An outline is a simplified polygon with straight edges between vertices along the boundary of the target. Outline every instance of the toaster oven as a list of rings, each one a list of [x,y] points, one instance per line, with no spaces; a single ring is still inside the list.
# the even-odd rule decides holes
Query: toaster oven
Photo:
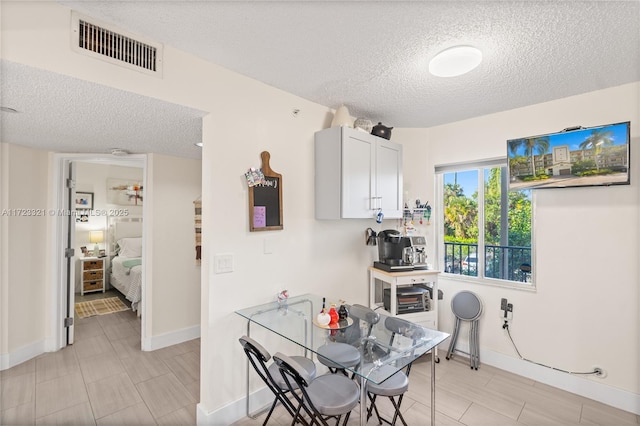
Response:
[[[396,290],[396,300],[397,312],[391,312],[391,290],[387,288],[383,290],[383,299],[384,309],[390,312],[394,315],[418,312],[430,311],[430,304],[429,291],[424,288],[412,286],[413,287],[398,287]]]

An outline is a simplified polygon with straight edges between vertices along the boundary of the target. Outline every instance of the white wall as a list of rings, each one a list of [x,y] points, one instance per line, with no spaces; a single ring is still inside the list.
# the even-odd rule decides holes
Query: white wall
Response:
[[[201,318],[202,336],[200,422],[215,424],[227,423],[244,414],[245,360],[236,338],[245,332],[245,324],[233,310],[272,299],[279,290],[287,287],[293,295],[312,291],[356,303],[367,302],[367,267],[376,256],[375,248],[364,246],[364,229],[375,224],[372,220],[316,221],[313,216],[313,133],[329,124],[332,114],[325,108],[238,75],[166,46],[164,53],[164,79],[158,79],[72,53],[69,47],[69,10],[56,4],[23,2],[2,5],[2,56],[11,60],[210,112],[203,122],[202,198],[203,202],[203,248]],[[556,218],[566,221],[580,214],[578,231],[596,229],[594,241],[612,241],[604,226],[591,222],[594,196],[599,205],[611,205],[617,217],[613,220],[604,208],[596,209],[599,222],[612,222],[613,234],[626,243],[622,260],[635,266],[619,265],[618,257],[585,243],[593,240],[586,234],[578,240],[583,246],[571,248],[574,266],[560,261],[550,242],[539,232],[537,244],[554,254],[536,258],[537,265],[547,270],[538,274],[538,293],[528,293],[492,288],[482,291],[487,303],[487,321],[481,327],[481,345],[514,360],[503,336],[489,330],[492,312],[497,312],[495,303],[506,294],[514,304],[514,335],[525,337],[520,348],[533,358],[555,364],[587,363],[588,352],[611,373],[604,383],[637,395],[637,366],[630,361],[638,356],[638,295],[632,284],[637,282],[638,270],[634,263],[638,256],[637,244],[621,234],[622,222],[632,237],[638,237],[637,178],[632,186],[621,188],[599,188],[589,192],[575,189],[572,196],[550,193],[540,197],[539,230],[553,226]],[[624,114],[637,122],[637,85],[627,87],[631,95],[615,94],[617,102],[612,106],[610,93],[587,95],[585,104],[572,99],[431,129],[415,131],[394,129],[393,140],[404,144],[408,190],[412,196],[433,200],[433,165],[502,155],[506,137],[536,134],[577,124],[587,125],[620,120]],[[247,187],[242,175],[250,166],[259,166],[261,150],[271,152],[271,167],[283,175],[284,230],[249,233]],[[212,261],[216,253],[231,253],[234,257],[234,273],[213,274]],[[441,319],[445,330],[452,326],[447,311],[449,298],[456,289],[478,287],[442,280],[448,298],[442,304]],[[556,317],[545,314],[561,306],[558,300],[563,300],[570,311],[559,325]],[[585,260],[589,248],[602,268],[586,272]],[[624,296],[617,299],[609,297],[604,282]],[[396,221],[387,221],[375,230],[396,226]],[[273,248],[273,254],[264,254],[265,239]],[[290,115],[293,107],[302,110],[297,119]],[[632,313],[633,317],[617,317],[617,312]],[[432,242],[434,225],[426,230]],[[621,340],[625,342],[624,355],[619,350]],[[571,349],[566,353],[567,340]]]
[[[237,309],[273,300],[278,291],[286,288],[294,295],[312,292],[336,298],[343,298],[352,303],[367,303],[367,269],[377,252],[364,244],[364,230],[376,223],[372,220],[318,221],[314,219],[314,197],[313,134],[328,123],[326,109],[265,86],[253,88],[250,102],[244,97],[229,100],[224,106],[226,120],[217,121],[215,111],[204,121],[204,134],[215,136],[204,141],[203,160],[203,248],[203,311],[201,412],[212,413],[206,421],[221,425],[234,419],[226,416],[228,404],[242,400],[245,390],[245,359],[237,339],[246,332],[245,322],[233,312]],[[243,174],[250,167],[260,167],[260,153],[265,150],[271,153],[270,167],[282,175],[284,230],[249,233],[248,190]],[[234,257],[234,273],[213,274],[213,256],[230,252]],[[227,79],[228,91],[243,90],[242,78]],[[294,119],[290,113],[292,107],[300,108],[301,115]],[[263,249],[265,241],[272,246],[273,253],[265,254]],[[252,117],[251,125],[247,126],[247,117]],[[236,414],[243,415],[244,405],[238,403],[243,408]],[[207,381],[208,377],[216,377],[215,382]],[[268,348],[274,352],[278,350],[276,346]]]
[[[153,258],[146,280],[148,285],[147,300],[152,307],[149,335],[157,337],[187,329],[199,336],[201,267],[195,264],[195,241],[194,202],[201,194],[201,162],[198,160],[179,158],[150,153],[148,161],[148,186],[153,193],[150,202],[151,234],[146,236],[146,241],[151,247]]]
[[[426,188],[434,198],[434,166],[453,163],[506,156],[506,139],[557,131],[574,125],[591,126],[631,120],[631,186],[623,186],[539,190],[534,193],[534,271],[536,291],[532,292],[479,284],[469,280],[441,278],[441,287],[445,293],[440,316],[441,330],[450,332],[453,327],[453,316],[449,308],[451,297],[462,289],[473,290],[485,301],[485,311],[480,328],[480,341],[486,360],[493,358],[500,368],[505,359],[518,359],[499,319],[500,299],[505,296],[515,306],[511,331],[519,350],[525,358],[570,371],[591,371],[594,365],[602,366],[608,375],[605,379],[588,378],[593,382],[610,386],[621,391],[617,396],[627,396],[626,401],[619,401],[625,408],[638,410],[640,348],[638,339],[640,335],[638,278],[639,238],[639,176],[634,172],[640,164],[637,146],[640,142],[640,82],[428,129],[400,129],[393,136],[404,144],[406,167],[405,182],[415,187],[419,184]],[[430,238],[430,258],[435,260],[435,232],[440,222],[434,222]],[[561,374],[550,378],[554,385],[571,386]],[[522,374],[533,372],[528,366],[512,367]],[[463,343],[469,339],[461,334],[460,339]],[[442,214],[437,208],[434,218]]]
[[[0,329],[2,336],[0,343],[0,370],[31,358],[44,350],[45,333],[45,292],[42,284],[46,281],[47,261],[47,247],[48,163],[48,153],[2,142],[0,160],[0,233],[2,240],[0,248]]]

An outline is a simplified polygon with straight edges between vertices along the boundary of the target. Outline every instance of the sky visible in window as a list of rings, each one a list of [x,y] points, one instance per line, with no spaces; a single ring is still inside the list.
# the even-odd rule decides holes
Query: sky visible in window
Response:
[[[464,171],[449,173],[444,174],[444,181],[445,185],[450,183],[453,184],[457,182],[462,188],[466,197],[471,198],[478,188],[478,174],[477,170],[472,170],[468,171]]]

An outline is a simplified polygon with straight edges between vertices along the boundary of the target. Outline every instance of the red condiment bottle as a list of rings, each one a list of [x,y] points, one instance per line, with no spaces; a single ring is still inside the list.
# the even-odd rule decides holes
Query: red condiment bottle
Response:
[[[335,307],[335,304],[331,304],[331,307],[329,311],[329,316],[330,314],[331,319],[329,324],[334,324],[338,323],[339,319],[339,315]]]

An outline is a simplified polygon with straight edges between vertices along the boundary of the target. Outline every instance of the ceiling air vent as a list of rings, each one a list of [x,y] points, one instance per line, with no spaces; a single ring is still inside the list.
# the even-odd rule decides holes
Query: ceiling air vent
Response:
[[[72,16],[73,34],[72,46],[75,51],[95,57],[109,62],[154,75],[161,75],[162,67],[162,45],[143,40],[139,37],[97,22],[95,19],[82,17],[74,12]]]

